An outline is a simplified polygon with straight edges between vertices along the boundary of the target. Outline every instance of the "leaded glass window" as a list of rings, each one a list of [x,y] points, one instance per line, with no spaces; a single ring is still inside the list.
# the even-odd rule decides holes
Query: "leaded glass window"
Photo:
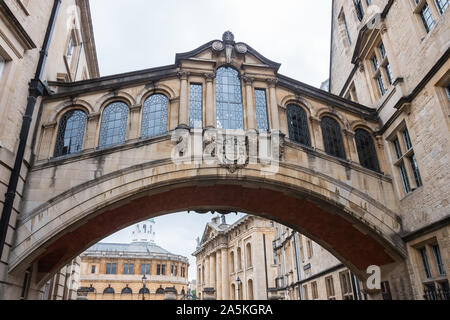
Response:
[[[379,91],[382,97],[386,92],[386,89],[384,85],[381,73],[376,77],[376,80],[378,85]]]
[[[372,138],[370,134],[365,130],[361,129],[357,129],[355,132],[355,140],[357,148],[360,163],[362,166],[371,170],[379,172],[380,171],[379,164],[374,143]]]
[[[222,67],[216,70],[216,110],[217,128],[222,129],[243,129],[243,114],[242,97],[241,84],[238,71],[230,67]]]
[[[121,294],[132,294],[132,289],[127,286],[126,287],[122,289]]]
[[[448,0],[435,0],[435,3],[439,13],[442,15],[444,13],[448,6]]]
[[[142,288],[139,290],[139,294],[150,294],[150,292],[148,288]]]
[[[364,12],[361,0],[354,0],[354,3],[358,19],[360,20],[358,21],[362,21],[362,20],[364,16]]]
[[[300,107],[293,104],[287,105],[287,116],[289,135],[290,139],[296,142],[306,146],[311,146],[310,136],[307,118],[306,112]]]
[[[61,118],[58,130],[56,143],[55,147],[54,156],[57,157],[75,153],[80,152],[82,149],[87,117],[86,113],[80,110],[71,110],[64,114]]]
[[[191,84],[190,87],[190,127],[193,128],[201,128],[203,127],[202,118],[203,120],[202,108],[203,100],[202,89],[202,85],[200,84]]]
[[[413,155],[409,157],[410,162],[414,177],[416,184],[417,187],[421,187],[422,186],[422,182],[420,173],[417,161],[415,154],[413,154]]]
[[[113,288],[111,288],[110,284],[108,287],[104,289],[103,294],[114,294],[115,292]]]
[[[328,117],[324,117],[321,122],[322,133],[324,142],[325,152],[330,155],[345,159],[345,151],[342,136],[341,129],[337,121],[332,118]]]
[[[424,26],[427,32],[427,33],[431,30],[432,30],[435,24],[435,22],[430,9],[427,3],[425,3],[420,13]]]
[[[402,181],[404,188],[406,194],[412,191],[411,190],[411,189],[408,177],[406,170],[406,169],[403,162],[402,161],[398,167],[400,171],[400,176],[401,174]]]
[[[388,77],[389,84],[393,85],[392,84],[394,79],[393,77],[392,70],[389,63],[387,63],[385,67],[386,71],[386,73]]]
[[[100,136],[99,143],[99,147],[105,147],[124,142],[126,138],[126,134],[128,118],[128,112],[129,108],[125,103],[121,102],[114,102],[105,108],[103,112],[101,124]]]
[[[255,95],[256,113],[257,129],[261,131],[267,131],[269,130],[269,126],[267,110],[267,105],[266,90],[262,89],[255,89]]]
[[[143,106],[142,116],[141,137],[143,138],[147,138],[156,136],[161,135],[167,132],[168,110],[168,101],[167,97],[161,94],[155,94],[146,99]]]

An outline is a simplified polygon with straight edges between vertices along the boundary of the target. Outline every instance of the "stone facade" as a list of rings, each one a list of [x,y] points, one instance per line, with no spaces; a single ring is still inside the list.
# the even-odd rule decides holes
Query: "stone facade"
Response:
[[[42,290],[42,300],[76,300],[78,296],[77,292],[79,288],[80,284],[80,272],[81,258],[78,256],[69,264],[63,268],[58,271],[44,286]]]
[[[449,28],[450,14],[446,2],[426,0],[422,1],[371,1],[371,6],[360,0],[361,10],[350,0],[334,0],[333,5],[333,34],[330,91],[376,109],[380,119],[379,142],[385,153],[388,164],[386,170],[393,178],[394,192],[402,222],[402,235],[407,244],[409,259],[409,273],[413,282],[415,299],[422,299],[427,295],[424,290],[447,292],[447,300],[450,296],[448,282],[450,251],[448,244],[450,182],[449,178],[450,166],[449,156],[450,146],[449,123],[450,115],[450,72],[449,51],[450,37]],[[396,288],[402,286],[398,279],[393,279]],[[422,261],[421,249],[426,251],[424,258],[428,263]],[[424,263],[429,265],[428,276],[424,270]],[[396,140],[399,145],[396,151]]]
[[[55,1],[47,0],[38,1],[18,0],[1,0],[0,5],[0,31],[2,35],[0,42],[0,113],[2,120],[0,124],[0,207],[3,208],[4,199],[14,163],[19,141],[19,135],[26,106],[30,79],[35,77],[36,69],[52,9]],[[88,0],[69,0],[61,2],[57,19],[48,53],[48,61],[40,77],[40,81],[76,81],[99,77],[99,73]],[[7,279],[8,259],[24,189],[24,185],[33,156],[31,149],[33,142],[32,136],[36,126],[36,121],[39,111],[35,110],[28,140],[15,198],[14,206],[9,223],[5,246],[0,259],[0,296],[4,296],[5,287],[16,288],[16,297],[21,290],[23,279]],[[69,51],[69,42],[73,34],[73,44]],[[35,109],[39,107],[41,100],[40,96],[37,100]],[[69,54],[71,61],[67,60]]]
[[[273,255],[271,245],[274,236],[270,221],[254,216],[247,215],[230,225],[226,224],[225,216],[220,217],[216,216],[206,225],[205,230],[197,248],[193,254],[196,258],[197,270],[197,298],[205,300],[213,298],[220,300],[267,300],[268,294],[267,288],[272,287],[275,271],[272,258]]]
[[[363,300],[372,298],[372,296],[364,293],[362,284],[355,275],[330,253],[318,244],[288,227],[278,223],[273,223],[275,238],[273,243],[274,261],[277,267],[277,271],[275,281],[276,286],[270,289],[272,297],[283,300]]]
[[[79,74],[95,77],[93,37],[85,48],[87,73],[62,70],[48,63],[49,86],[52,90],[42,101],[39,113],[35,113],[16,203],[2,259],[2,297],[19,298],[24,280],[30,274],[28,298],[36,297],[45,283],[80,252],[106,235],[138,221],[162,214],[187,210],[242,211],[276,220],[307,236],[334,255],[361,279],[367,278],[367,266],[381,265],[383,282],[389,280],[393,299],[423,298],[424,283],[412,257],[419,252],[426,252],[449,272],[448,235],[449,189],[449,101],[448,10],[436,14],[434,1],[423,0],[416,6],[414,1],[372,1],[372,9],[368,10],[367,1],[335,0],[333,4],[333,28],[329,93],[278,74],[280,64],[267,59],[247,44],[235,41],[231,32],[192,51],[176,55],[175,64],[130,73],[80,81]],[[7,183],[27,94],[25,84],[32,75],[32,58],[29,63],[6,63],[1,77],[9,77],[12,65],[23,65],[23,75],[2,99],[6,99],[4,117],[11,124],[2,137],[2,163],[6,163],[1,179]],[[74,145],[62,138],[69,111],[79,116]],[[122,112],[111,134],[102,129],[102,121],[107,123],[113,106]],[[81,36],[89,35],[87,1],[77,1],[81,8]],[[419,14],[425,11],[425,1],[432,10],[434,24],[427,33]],[[77,33],[68,31],[56,40],[77,45]],[[20,42],[37,57],[29,38],[19,27]],[[36,14],[45,21],[51,6],[49,0]],[[440,275],[431,274],[433,281],[445,291],[446,282]],[[67,54],[62,53],[56,65],[68,64]],[[35,43],[42,42],[44,29],[34,28],[38,34]],[[425,235],[426,251],[421,251],[423,243],[414,243]],[[8,12],[3,4],[11,1],[0,1],[3,17]],[[72,50],[70,61],[78,55]],[[380,14],[371,19],[378,7]],[[233,158],[235,150],[241,157]]]
[[[133,242],[129,244],[98,243],[81,254],[81,267],[80,292],[87,292],[87,300],[162,300],[167,299],[167,293],[172,290],[178,300],[184,298],[189,289],[188,272],[189,263],[187,258],[179,255],[173,254],[155,244],[151,237],[145,236],[153,233],[152,228],[154,220],[148,220],[135,225],[133,235]],[[145,290],[143,279],[145,273]]]

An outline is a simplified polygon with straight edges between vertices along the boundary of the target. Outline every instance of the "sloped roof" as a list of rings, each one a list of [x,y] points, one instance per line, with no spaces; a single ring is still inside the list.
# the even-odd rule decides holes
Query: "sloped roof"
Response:
[[[98,243],[86,250],[87,253],[94,252],[102,251],[103,252],[118,253],[120,252],[134,254],[132,253],[139,254],[171,254],[170,252],[163,248],[153,243],[139,242],[127,244],[115,243]]]

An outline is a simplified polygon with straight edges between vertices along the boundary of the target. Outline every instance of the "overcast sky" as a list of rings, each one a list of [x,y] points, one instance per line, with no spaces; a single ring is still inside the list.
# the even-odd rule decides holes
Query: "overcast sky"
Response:
[[[328,78],[329,66],[331,7],[331,0],[247,0],[243,1],[233,0],[222,1],[218,0],[166,0],[162,1],[146,0],[90,0],[94,30],[101,76],[127,72],[166,65],[174,64],[175,54],[190,51],[214,39],[221,39],[224,31],[230,30],[235,36],[235,41],[247,43],[265,57],[281,64],[279,73],[317,87]],[[187,256],[190,260],[189,279],[195,278],[195,259],[190,254],[195,250],[197,237],[201,237],[206,223],[212,218],[212,214],[204,215],[182,213],[164,216],[156,219],[156,243],[173,253]],[[121,242],[125,243],[129,241],[130,227],[105,239],[104,242]],[[227,222],[233,222],[242,216],[230,215]]]

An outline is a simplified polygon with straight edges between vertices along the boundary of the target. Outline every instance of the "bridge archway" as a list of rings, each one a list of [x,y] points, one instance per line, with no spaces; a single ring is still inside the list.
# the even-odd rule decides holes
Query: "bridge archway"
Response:
[[[29,212],[18,224],[18,236],[10,255],[10,274],[19,274],[33,264],[37,269],[36,287],[40,286],[57,270],[94,243],[123,228],[147,218],[183,211],[239,211],[275,220],[300,232],[312,239],[332,253],[361,278],[367,277],[366,270],[369,265],[388,265],[402,260],[405,254],[402,241],[396,236],[399,226],[394,215],[379,203],[365,194],[318,173],[282,164],[278,173],[271,175],[261,175],[260,166],[250,165],[233,173],[222,167],[190,164],[177,165],[168,160],[151,162],[111,173],[69,189]]]

